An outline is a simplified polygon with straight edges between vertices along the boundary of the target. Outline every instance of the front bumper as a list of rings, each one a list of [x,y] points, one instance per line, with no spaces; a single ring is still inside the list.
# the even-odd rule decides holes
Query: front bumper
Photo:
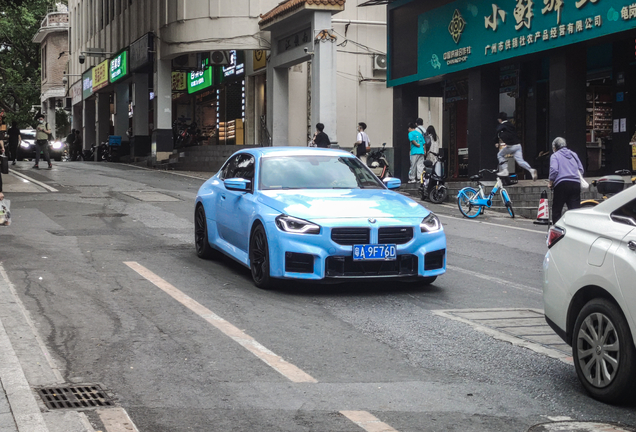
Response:
[[[375,278],[412,278],[438,276],[446,272],[446,238],[443,229],[432,233],[421,233],[419,225],[422,219],[412,220],[379,219],[373,225],[366,220],[321,220],[321,233],[317,235],[292,234],[279,230],[273,222],[266,224],[270,253],[270,275],[275,278],[313,280]],[[413,227],[413,239],[403,244],[397,244],[397,261],[353,261],[353,246],[338,244],[331,237],[332,229],[345,227],[370,228],[369,244],[378,244],[378,227]]]

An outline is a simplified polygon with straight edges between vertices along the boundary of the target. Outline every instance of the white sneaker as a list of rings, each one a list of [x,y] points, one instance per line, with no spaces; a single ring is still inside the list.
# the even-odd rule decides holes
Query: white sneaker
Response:
[[[505,177],[509,176],[509,172],[507,168],[503,170],[502,170],[497,173],[497,175],[501,177]]]
[[[532,179],[534,181],[536,181],[538,177],[537,172],[537,170],[535,169],[531,169]]]
[[[408,182],[409,184],[416,183],[416,180],[409,180]]]

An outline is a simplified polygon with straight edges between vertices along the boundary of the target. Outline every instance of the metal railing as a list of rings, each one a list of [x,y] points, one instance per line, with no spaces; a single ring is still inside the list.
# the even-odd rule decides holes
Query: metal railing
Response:
[[[260,145],[263,146],[272,146],[272,138],[270,133],[267,128],[266,117],[264,115],[260,117],[261,128],[260,135]]]

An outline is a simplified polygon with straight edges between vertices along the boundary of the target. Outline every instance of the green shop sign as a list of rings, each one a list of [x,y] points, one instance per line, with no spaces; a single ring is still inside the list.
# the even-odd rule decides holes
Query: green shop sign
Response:
[[[187,73],[188,93],[191,94],[204,89],[213,85],[212,76],[212,68],[209,67],[202,71],[197,71]]]
[[[128,73],[127,51],[124,51],[118,55],[110,60],[109,75],[109,81],[112,83],[120,79],[125,77]]]
[[[636,3],[631,0],[459,0],[418,15],[418,59],[417,74],[395,79],[391,79],[391,56],[389,56],[389,86],[404,84],[466,69],[568,45],[636,28]],[[406,0],[394,2],[390,9],[398,8],[412,1]]]

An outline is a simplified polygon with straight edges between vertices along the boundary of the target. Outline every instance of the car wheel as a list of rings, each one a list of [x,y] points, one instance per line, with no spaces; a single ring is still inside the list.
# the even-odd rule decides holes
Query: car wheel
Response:
[[[210,246],[208,238],[207,221],[204,208],[200,204],[195,211],[195,247],[197,256],[206,259],[217,259],[221,257],[221,253]]]
[[[254,283],[258,288],[265,289],[271,288],[272,284],[270,276],[270,272],[269,251],[266,233],[264,227],[259,224],[253,231],[251,236],[249,249],[250,267]]]
[[[611,403],[623,402],[631,396],[636,370],[635,366],[636,356],[634,344],[628,324],[619,307],[615,304],[605,299],[600,298],[592,300],[585,305],[577,317],[573,332],[572,348],[575,367],[579,379],[588,393],[594,398],[602,402]]]

